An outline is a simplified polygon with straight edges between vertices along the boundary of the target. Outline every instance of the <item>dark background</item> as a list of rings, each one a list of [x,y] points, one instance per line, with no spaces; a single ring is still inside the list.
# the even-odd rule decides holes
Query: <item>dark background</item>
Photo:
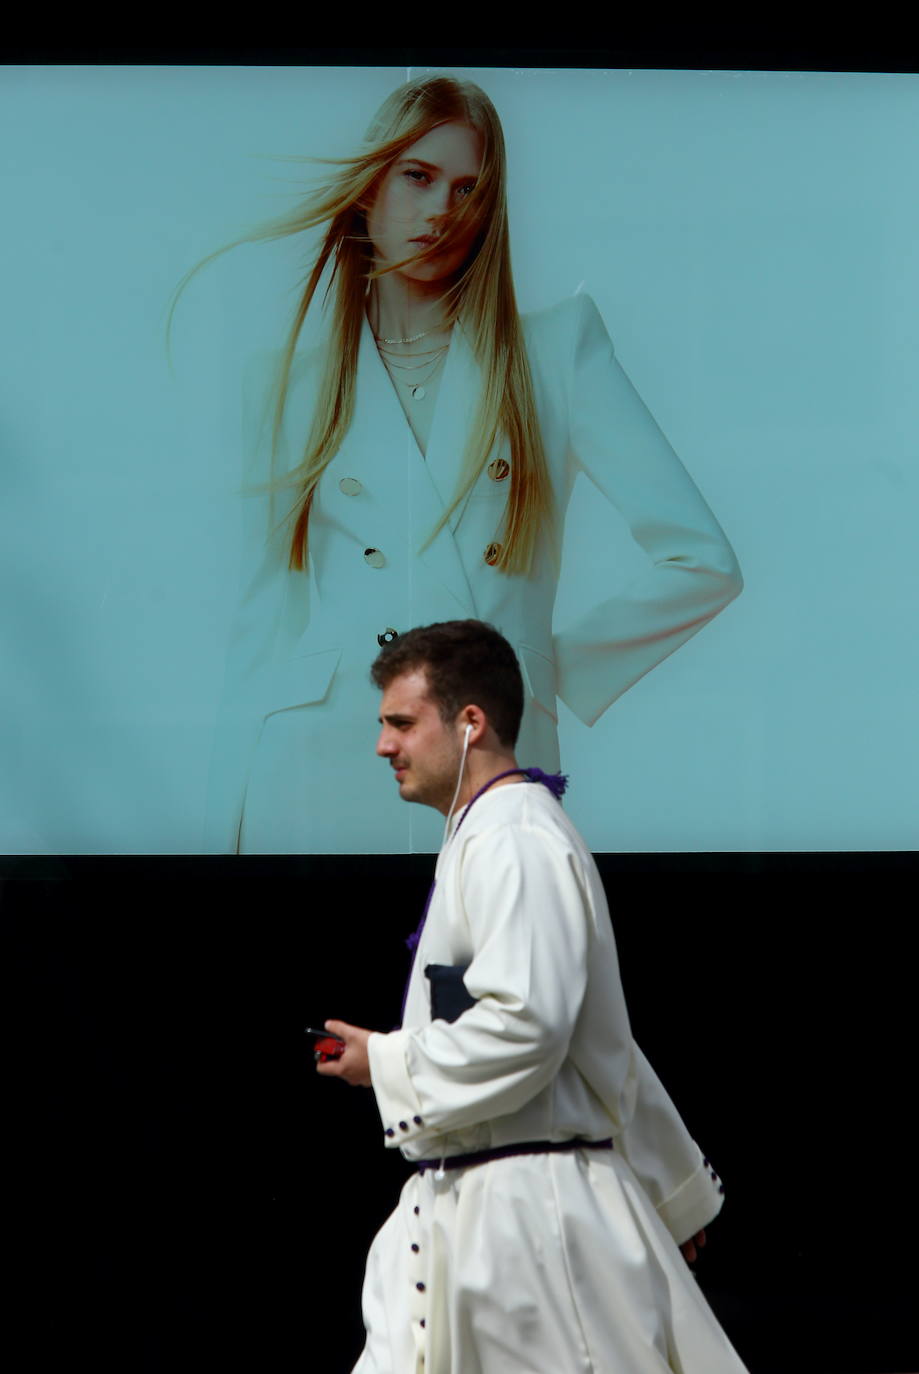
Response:
[[[4,860],[0,875],[8,1065],[4,1078],[7,1245],[14,1272],[12,1311],[24,1334],[15,1368],[45,1370],[62,1357],[120,1370],[350,1370],[362,1344],[359,1297],[366,1250],[408,1172],[399,1155],[385,1149],[372,1093],[316,1077],[302,1028],[333,1016],[386,1031],[397,1022],[408,957],[403,938],[418,922],[433,865],[431,856],[285,858],[73,858]],[[726,1184],[726,1204],[696,1271],[702,1287],[753,1374],[799,1370],[894,1374],[919,1369],[915,1308],[913,1161],[907,1126],[913,1095],[913,923],[903,918],[918,867],[915,854],[781,855],[600,855],[635,1033]]]

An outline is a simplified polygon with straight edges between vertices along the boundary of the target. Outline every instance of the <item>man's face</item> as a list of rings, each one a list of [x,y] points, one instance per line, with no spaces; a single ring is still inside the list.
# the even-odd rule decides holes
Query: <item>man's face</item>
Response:
[[[396,677],[383,692],[380,715],[381,729],[376,751],[379,756],[390,760],[402,799],[429,805],[446,815],[453,797],[462,756],[462,735],[459,724],[451,726],[445,724],[434,701],[427,694],[427,679],[423,668]]]

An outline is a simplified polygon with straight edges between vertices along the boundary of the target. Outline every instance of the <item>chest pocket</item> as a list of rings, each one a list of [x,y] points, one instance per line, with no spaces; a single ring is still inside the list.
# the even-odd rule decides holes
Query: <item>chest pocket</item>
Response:
[[[535,701],[553,720],[557,721],[557,694],[556,671],[554,663],[543,654],[527,645],[518,644],[518,658],[520,662],[526,687],[530,695]]]
[[[267,707],[266,713],[291,707],[315,704],[322,701],[327,695],[341,656],[341,650],[335,649],[303,655],[292,655],[279,666],[272,680],[270,690],[270,703]]]

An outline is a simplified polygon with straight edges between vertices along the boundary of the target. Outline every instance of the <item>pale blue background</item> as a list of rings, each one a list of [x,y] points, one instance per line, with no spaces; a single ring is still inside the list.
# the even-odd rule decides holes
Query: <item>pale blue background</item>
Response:
[[[562,710],[562,758],[573,779],[568,809],[595,850],[822,850],[915,848],[917,754],[916,528],[919,509],[919,183],[919,78],[909,75],[672,71],[487,71],[463,70],[492,95],[508,135],[514,263],[521,309],[540,308],[582,288],[597,300],[624,367],[705,494],[735,547],[747,582],[742,598],[617,703],[592,732]],[[171,375],[164,354],[165,304],[182,273],[206,253],[290,204],[309,169],[270,156],[348,153],[405,69],[6,67],[0,74],[2,393],[0,850],[10,853],[179,853],[199,851],[207,769],[238,571],[239,371],[252,349],[279,346],[295,302],[303,245],[245,246],[197,276],[178,308]],[[581,587],[619,576],[637,550],[607,538],[608,510],[578,489],[575,510],[591,560],[569,544],[557,612],[572,615]]]

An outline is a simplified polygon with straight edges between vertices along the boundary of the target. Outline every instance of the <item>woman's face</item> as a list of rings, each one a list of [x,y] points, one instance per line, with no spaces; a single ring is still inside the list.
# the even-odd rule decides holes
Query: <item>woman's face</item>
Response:
[[[437,127],[408,147],[385,174],[368,216],[368,232],[378,264],[383,265],[421,254],[440,234],[444,215],[472,191],[482,162],[482,139],[478,132],[461,122],[451,122]],[[471,229],[464,239],[455,241],[450,250],[415,265],[408,262],[397,274],[418,282],[437,282],[452,275],[462,266],[468,254],[475,230]]]

